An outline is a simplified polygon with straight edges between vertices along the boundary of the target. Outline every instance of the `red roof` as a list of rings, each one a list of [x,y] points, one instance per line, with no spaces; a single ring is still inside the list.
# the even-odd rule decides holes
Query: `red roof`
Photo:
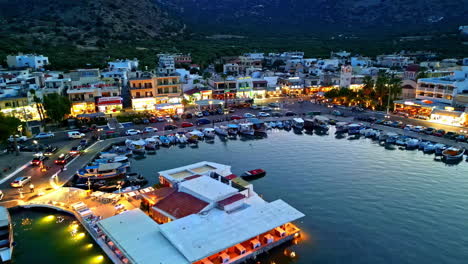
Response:
[[[176,218],[176,219],[200,212],[204,208],[208,205],[208,203],[197,198],[189,194],[181,192],[174,192],[159,202],[153,207],[155,207],[163,211]]]
[[[154,191],[143,193],[142,196],[143,196],[148,200],[149,200],[153,203],[155,203],[162,199],[163,199],[176,191],[174,188],[168,187],[162,187],[164,188],[155,189]]]
[[[230,174],[230,175],[224,177],[228,180],[231,180],[238,177],[238,176],[234,174]]]
[[[225,206],[233,203],[243,199],[245,198],[245,196],[239,193],[236,194],[231,196],[225,199],[218,202],[219,205],[223,207]]]

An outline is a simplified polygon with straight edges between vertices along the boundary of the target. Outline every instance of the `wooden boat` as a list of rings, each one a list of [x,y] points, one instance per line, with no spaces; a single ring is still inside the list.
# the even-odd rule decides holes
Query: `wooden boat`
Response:
[[[451,147],[442,151],[442,154],[445,160],[448,161],[457,161],[462,159],[465,152],[465,149],[461,148]]]
[[[246,179],[249,179],[262,177],[266,175],[266,171],[262,169],[254,169],[256,170],[251,170],[244,172],[245,173],[240,176]]]

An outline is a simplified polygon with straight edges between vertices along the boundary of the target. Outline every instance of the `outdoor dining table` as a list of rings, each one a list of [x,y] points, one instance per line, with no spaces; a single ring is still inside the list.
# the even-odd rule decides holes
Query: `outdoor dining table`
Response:
[[[94,192],[90,195],[93,197],[99,198],[100,197],[105,194],[105,193],[98,191],[96,192]]]

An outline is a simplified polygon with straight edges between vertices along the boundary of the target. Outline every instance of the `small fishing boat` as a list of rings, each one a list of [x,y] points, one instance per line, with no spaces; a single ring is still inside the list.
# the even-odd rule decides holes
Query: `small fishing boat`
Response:
[[[204,137],[209,138],[214,138],[216,134],[215,131],[215,129],[213,128],[207,128],[203,129],[203,131]]]
[[[184,144],[188,143],[188,141],[187,137],[183,134],[178,134],[176,135],[178,143],[180,144]]]
[[[255,132],[260,133],[265,133],[266,131],[266,127],[263,121],[257,118],[249,118],[248,121],[249,122],[253,124],[254,125],[252,125]]]
[[[154,141],[156,145],[156,146],[160,146],[162,145],[162,141],[161,143],[160,139],[158,135],[153,136],[151,137]]]
[[[250,179],[262,177],[266,175],[266,171],[262,169],[256,169],[254,170],[250,170],[245,172],[240,176],[245,179]]]
[[[298,129],[302,130],[304,127],[304,120],[301,118],[293,118],[292,122],[292,126],[296,129]]]
[[[324,131],[328,131],[329,129],[329,124],[328,126],[329,120],[330,119],[324,116],[322,116],[318,115],[320,116],[315,116],[313,119],[314,125],[313,123],[314,129]]]
[[[198,130],[194,130],[190,132],[189,133],[196,136],[197,136],[199,140],[202,139],[203,139],[204,135],[204,133]]]
[[[239,125],[235,124],[228,124],[227,127],[227,131],[229,135],[237,135],[239,132]]]
[[[344,122],[337,122],[335,126],[336,131],[334,132],[337,133],[344,133],[348,131],[348,123]]]
[[[465,154],[465,149],[463,148],[450,147],[442,151],[443,158],[444,158],[446,162],[454,161],[458,161],[463,159],[463,155]]]
[[[125,142],[126,145],[133,153],[138,154],[144,154],[145,152],[145,148],[146,142],[143,140],[135,140],[127,139]]]
[[[284,125],[282,121],[277,121],[276,124],[276,128],[283,129],[284,127]]]
[[[387,133],[388,136],[386,140],[385,141],[386,144],[396,144],[397,140],[399,139],[399,135],[395,133]]]
[[[215,133],[220,136],[228,136],[228,134],[227,127],[223,126],[217,126],[213,129],[215,129]]]
[[[144,139],[145,143],[146,143],[145,148],[145,149],[150,150],[154,150],[158,146],[158,142],[153,138],[152,137]]]
[[[419,145],[420,141],[418,139],[410,138],[406,141],[406,148],[407,150],[411,150],[418,149],[419,147]]]
[[[353,124],[355,123],[348,125],[348,134],[351,135],[359,134],[362,127],[362,125],[358,124]]]
[[[276,122],[274,121],[270,122],[269,121],[269,126],[272,128],[276,128]]]
[[[430,143],[425,144],[424,149],[423,147],[423,152],[426,154],[431,154],[435,152],[436,146],[435,144],[428,142]]]
[[[248,135],[254,135],[255,131],[253,127],[253,124],[249,122],[245,122],[247,123],[243,123],[239,124],[239,131],[241,134]]]
[[[10,263],[12,257],[14,245],[14,241],[12,224],[10,215],[6,207],[0,206],[0,231],[1,229],[0,236],[0,259],[1,263]]]
[[[442,156],[442,152],[447,149],[447,146],[443,144],[435,144],[435,155],[438,156]]]
[[[283,125],[285,130],[290,130],[293,126],[293,122],[290,120],[285,120],[284,122],[283,120]],[[297,130],[302,130],[303,126],[302,128],[298,129],[300,128],[294,129]]]
[[[379,134],[380,136],[380,131],[375,129],[366,129],[365,132],[364,136],[367,138],[378,138]]]
[[[177,142],[177,137],[173,134],[169,134],[171,135],[167,135],[167,137],[170,143],[172,144],[176,144]]]
[[[172,145],[171,144],[171,142],[167,136],[160,136],[159,138],[161,142],[162,145],[167,147],[168,146]]]
[[[101,155],[99,159],[95,159],[91,164],[113,163],[122,163],[123,167],[129,168],[130,166],[130,162],[128,157],[126,156],[118,156],[116,153],[115,156],[111,156],[111,154],[108,155]]]
[[[187,138],[187,142],[190,143],[197,143],[198,141],[198,136],[189,132],[187,133],[186,133],[185,137]]]
[[[304,129],[309,130],[313,130],[314,126],[314,121],[311,119],[304,119]]]
[[[77,174],[79,177],[86,178],[111,178],[116,177],[122,175],[126,173],[126,168],[124,164],[117,162],[113,163],[103,163],[90,165],[78,170]]]

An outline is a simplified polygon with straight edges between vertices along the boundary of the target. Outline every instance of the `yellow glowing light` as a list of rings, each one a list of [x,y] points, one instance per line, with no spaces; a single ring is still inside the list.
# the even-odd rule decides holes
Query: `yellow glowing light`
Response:
[[[75,231],[79,228],[79,225],[77,224],[72,224],[69,226],[69,230],[72,231],[76,230]]]
[[[48,223],[53,221],[54,219],[55,221],[55,216],[53,215],[49,215],[41,219],[41,223],[42,222]]]
[[[83,239],[85,237],[85,233],[82,232],[78,234],[75,236],[75,239]]]
[[[296,257],[296,254],[293,250],[290,254],[291,259],[292,258]]]
[[[93,244],[90,243],[85,246],[86,249],[90,249],[93,248]]]
[[[91,263],[100,263],[104,260],[104,256],[100,255],[93,257]]]

